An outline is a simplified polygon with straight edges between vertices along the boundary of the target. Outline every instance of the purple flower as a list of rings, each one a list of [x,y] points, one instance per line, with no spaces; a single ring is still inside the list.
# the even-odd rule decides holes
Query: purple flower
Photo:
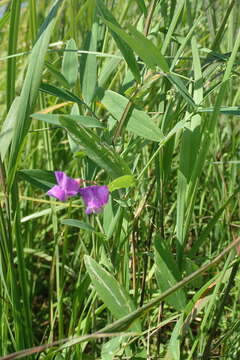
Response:
[[[80,189],[79,184],[77,181],[67,176],[64,172],[58,171],[56,171],[55,174],[56,179],[58,184],[51,188],[47,193],[48,195],[56,198],[60,200],[60,201],[64,201],[68,200],[69,197],[74,196],[78,193]]]
[[[107,186],[106,185],[102,186],[94,185],[96,186],[90,186],[83,188],[80,189],[79,192],[82,197],[85,204],[87,208],[86,209],[86,214],[95,213],[97,213],[101,211],[103,206],[108,203],[109,195],[109,190]]]

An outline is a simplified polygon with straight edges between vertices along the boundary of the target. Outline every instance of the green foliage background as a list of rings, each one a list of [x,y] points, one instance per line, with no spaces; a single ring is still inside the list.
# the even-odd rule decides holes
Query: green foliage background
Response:
[[[30,356],[35,359],[187,359],[238,358],[240,354],[239,287],[239,151],[239,47],[240,43],[239,22],[240,5],[238,1],[152,0],[74,0],[40,1],[2,0],[0,4],[0,38],[1,42],[0,103],[1,122],[0,145],[0,354],[2,360]],[[55,170],[64,171],[71,177],[109,186],[112,196],[101,214],[86,216],[81,198],[76,197],[64,204],[47,197],[46,192],[55,182]]]

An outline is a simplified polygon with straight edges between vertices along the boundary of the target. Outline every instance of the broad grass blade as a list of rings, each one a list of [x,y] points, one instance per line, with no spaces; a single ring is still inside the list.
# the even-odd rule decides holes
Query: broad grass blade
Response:
[[[71,92],[70,91],[65,89],[61,89],[53,85],[51,85],[47,83],[41,83],[40,87],[39,88],[40,91],[53,95],[67,101],[70,101],[75,102],[79,104],[84,104],[84,103],[79,97],[75,95]]]
[[[57,183],[56,180],[54,173],[51,171],[44,170],[38,169],[33,169],[29,170],[27,169],[23,169],[19,171],[18,170],[17,174],[20,179],[27,181],[33,185],[43,190],[43,191],[47,191]]]
[[[15,126],[16,126],[17,114],[18,107],[19,101],[19,97],[18,97],[16,98],[15,98],[11,105],[10,109],[6,118],[2,126],[2,128],[0,134],[0,148],[1,160],[4,161],[4,159],[7,153],[12,140],[13,135]]]
[[[82,94],[84,100],[86,104],[90,105],[94,95],[96,89],[97,81],[97,59],[95,54],[82,54],[80,60],[80,79]],[[98,27],[98,23],[95,15],[91,31],[87,35],[87,37],[84,49],[85,51],[96,52],[97,50]]]
[[[79,228],[89,232],[96,232],[96,231],[93,227],[88,224],[78,220],[74,219],[63,219],[62,221],[61,219],[61,224]]]
[[[18,109],[16,126],[14,130],[9,160],[9,171],[8,186],[11,188],[22,151],[24,141],[31,123],[31,119],[29,116],[37,97],[43,67],[44,63],[44,59],[48,46],[51,34],[54,24],[55,17],[57,16],[57,11],[63,0],[56,1],[44,23],[41,30],[40,36],[34,46],[30,58],[25,80],[23,86],[20,96]]]
[[[75,115],[52,114],[46,114],[36,113],[32,115],[30,115],[34,118],[56,126],[61,126],[62,128],[61,121],[63,119],[69,119],[73,120],[78,124],[84,127],[89,128],[104,128],[104,126],[100,121],[95,118],[89,116]]]
[[[79,63],[78,62],[77,48],[74,39],[71,39],[67,42],[63,58],[62,67],[62,73],[65,79],[66,79],[68,83],[71,88],[75,86],[77,80]]]

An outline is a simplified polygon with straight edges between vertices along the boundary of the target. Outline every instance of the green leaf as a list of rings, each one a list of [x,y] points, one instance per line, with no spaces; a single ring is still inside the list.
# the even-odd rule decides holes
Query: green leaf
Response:
[[[201,123],[201,117],[198,113],[191,117],[189,122],[187,122],[182,136],[182,140],[180,148],[180,163],[178,175],[177,207],[177,224],[176,231],[178,243],[177,254],[179,265],[181,264],[185,238],[184,226],[186,218],[186,211],[189,211],[189,207],[186,203],[186,198],[189,184],[193,169],[198,155],[201,138],[201,133],[200,129]],[[195,37],[194,35],[191,41],[193,57],[194,80],[193,87],[194,101],[198,104],[202,102],[203,98],[203,85],[200,58]]]
[[[128,27],[135,41],[135,46],[136,48],[136,43],[140,48],[140,43],[141,45],[141,53],[137,53],[143,60],[144,58],[148,59],[150,68],[150,63],[154,64],[159,67],[162,71],[166,73],[169,72],[169,66],[165,58],[161,53],[161,50],[155,46],[152,42],[152,41],[147,38],[140,32],[134,27],[130,24]]]
[[[165,33],[164,41],[162,47],[162,53],[165,54],[168,47],[172,39],[174,30],[176,27],[177,23],[181,21],[182,20],[180,17],[180,16],[182,12],[182,8],[183,8],[185,4],[185,0],[179,0],[173,5],[174,7],[174,13],[170,20],[170,25],[168,26],[168,30],[166,34]]]
[[[11,11],[7,10],[9,11],[6,11],[0,20],[0,31],[8,21],[10,17]]]
[[[165,358],[163,359],[168,360],[180,360],[181,358],[180,353],[180,349],[182,338],[183,320],[183,314],[182,314],[174,327],[169,343],[168,348],[167,354]]]
[[[89,256],[85,255],[84,258],[85,264],[89,275],[97,293],[116,319],[119,319],[135,310],[135,307],[129,295],[126,291],[124,287],[108,272],[104,269],[94,260]],[[141,329],[139,321],[138,320],[132,324],[130,328],[133,331],[140,331]]]
[[[62,221],[61,219],[61,224],[75,227],[91,232],[96,232],[96,231],[93,227],[86,223],[82,222],[78,220],[72,219],[63,219]]]
[[[117,356],[118,358],[123,355],[124,349],[123,343],[125,342],[126,344],[127,340],[127,337],[125,336],[117,336],[104,343],[101,350],[101,360],[112,360],[116,359]]]
[[[77,126],[74,120],[68,118],[68,120],[64,119],[60,119],[60,123],[67,129],[73,138],[74,141],[83,147],[88,157],[93,161],[101,168],[105,169],[111,176],[116,177],[122,176],[131,173],[129,168],[125,161],[116,153],[104,144],[101,140],[95,133],[80,126]]]
[[[23,170],[18,171],[18,175],[20,179],[28,181],[28,182],[37,187],[45,191],[47,191],[57,183],[54,173],[55,172],[43,170],[38,169],[28,170],[23,169]]]
[[[97,79],[97,59],[95,54],[82,54],[80,60],[80,79],[82,91],[82,95],[84,100],[86,104],[90,105],[94,95],[96,89]],[[87,35],[86,43],[84,47],[85,51],[93,52],[97,52],[97,45],[98,27],[98,23],[94,20],[91,31]]]
[[[166,74],[169,70],[169,67],[165,59],[161,54],[159,49],[148,39],[144,35],[137,31],[134,27],[129,25],[129,29],[132,36],[129,35],[123,30],[119,27],[105,20],[104,21],[108,26],[111,29],[125,41],[141,58],[145,62],[148,67],[153,68],[159,66]]]
[[[196,104],[201,104],[203,100],[203,79],[202,75],[201,62],[197,44],[196,38],[194,35],[193,38],[191,40],[192,52],[193,56],[193,60],[194,80],[194,100]]]
[[[21,91],[17,113],[17,120],[13,136],[9,160],[8,169],[10,170],[8,180],[8,184],[11,189],[13,183],[18,164],[20,160],[23,148],[23,144],[29,128],[31,124],[31,119],[29,116],[37,98],[40,81],[44,63],[44,58],[48,48],[48,46],[55,21],[54,20],[57,15],[57,11],[63,0],[60,0],[55,3],[41,28],[39,37],[33,48],[30,56],[29,63],[23,86]]]
[[[73,154],[76,156],[76,154],[83,154],[85,153],[81,151],[81,146],[74,141],[69,133],[68,134],[68,139],[70,148]],[[79,108],[79,106],[75,103],[73,106],[71,110],[71,115],[78,116],[80,115]]]
[[[108,184],[109,191],[111,192],[118,189],[122,188],[126,188],[131,187],[135,185],[135,181],[133,176],[131,175],[126,175],[124,176],[123,176],[113,180],[110,184]]]
[[[191,274],[200,268],[199,267],[190,257],[184,256],[183,261],[182,268],[185,275],[186,276],[190,275]],[[199,276],[199,277],[193,280],[191,286],[191,290],[194,286],[194,288],[199,288],[202,286],[203,280],[202,276]]]
[[[61,120],[64,119],[67,121],[70,119],[82,126],[89,128],[104,128],[103,124],[102,124],[96,119],[92,117],[88,116],[75,115],[55,114],[46,114],[37,113],[30,115],[34,118],[57,126],[62,126],[61,124]]]
[[[171,252],[167,247],[163,239],[156,239],[155,244],[155,269],[157,281],[159,287],[162,292],[170,288],[174,285],[181,280],[181,276]],[[173,294],[167,297],[166,302],[172,306],[177,310],[182,310],[186,304],[186,297],[182,288]]]
[[[78,62],[77,47],[74,39],[69,39],[71,40],[67,41],[62,63],[62,73],[64,77],[67,81],[70,87],[74,87],[76,83],[77,79],[79,63]]]
[[[59,83],[64,87],[69,87],[69,83],[68,82],[63,75],[58,69],[58,68],[54,66],[50,63],[46,61],[45,60],[45,65],[48,69],[50,72]]]
[[[19,102],[19,97],[16,97],[12,103],[6,118],[5,119],[4,123],[3,123],[0,135],[0,148],[1,160],[3,161],[9,148],[12,138],[16,124],[17,118],[17,114]]]
[[[228,107],[224,106],[226,107],[220,107],[219,111],[220,111],[221,114],[232,115],[240,115],[240,107],[238,106]],[[214,108],[212,107],[208,108],[200,108],[199,107],[198,112],[203,113],[212,113],[214,110]]]
[[[98,79],[98,83],[99,87],[104,87],[104,86],[111,76],[113,72],[116,72],[118,67],[121,60],[121,59],[113,57],[114,58],[112,58],[105,60]]]
[[[190,105],[195,108],[196,106],[196,105],[193,99],[189,93],[184,83],[180,78],[180,77],[176,75],[171,73],[166,75],[167,79],[169,80],[171,84],[173,84],[176,89],[180,94],[187,102]]]
[[[66,101],[71,101],[80,104],[84,104],[84,102],[78,97],[69,91],[65,89],[61,89],[55,86],[51,85],[47,83],[41,83],[40,87],[39,88],[40,91],[44,92],[62,99]]]
[[[136,135],[140,136],[146,139],[153,141],[158,141],[163,140],[164,136],[159,128],[153,121],[145,112],[138,110],[134,108],[132,112],[128,121],[126,129],[132,132]],[[121,95],[114,92],[110,90],[104,91],[104,95],[101,101],[102,103],[107,109],[115,118],[115,119],[120,120],[123,113],[128,103],[128,99]]]
[[[139,68],[133,52],[131,48],[126,43],[125,39],[122,39],[122,38],[111,26],[115,27],[120,30],[120,26],[112,14],[104,4],[102,0],[96,0],[97,8],[103,19],[103,22],[107,24],[114,39],[125,60],[127,63],[136,81],[139,82],[141,80]]]
[[[136,0],[137,3],[140,9],[144,15],[145,16],[147,16],[147,10],[144,0]]]

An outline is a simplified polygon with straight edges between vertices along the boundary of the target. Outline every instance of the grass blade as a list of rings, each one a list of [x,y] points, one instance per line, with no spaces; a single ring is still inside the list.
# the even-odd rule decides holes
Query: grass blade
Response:
[[[15,127],[12,142],[9,160],[9,172],[8,185],[11,189],[14,178],[21,155],[24,140],[31,124],[31,118],[29,117],[37,96],[41,78],[41,75],[44,63],[44,59],[48,46],[56,15],[57,15],[57,11],[63,0],[58,0],[51,10],[44,24],[43,23],[41,34],[33,48],[32,52],[30,56],[28,69],[19,100],[17,115],[18,120]]]
[[[137,82],[140,82],[140,73],[138,65],[133,53],[132,48],[127,45],[125,40],[120,36],[119,35],[113,28],[116,27],[117,29],[121,29],[118,23],[114,17],[104,4],[102,0],[97,0],[96,2],[98,10],[102,17],[104,22],[109,26],[112,35],[117,45],[129,67],[134,77]]]

